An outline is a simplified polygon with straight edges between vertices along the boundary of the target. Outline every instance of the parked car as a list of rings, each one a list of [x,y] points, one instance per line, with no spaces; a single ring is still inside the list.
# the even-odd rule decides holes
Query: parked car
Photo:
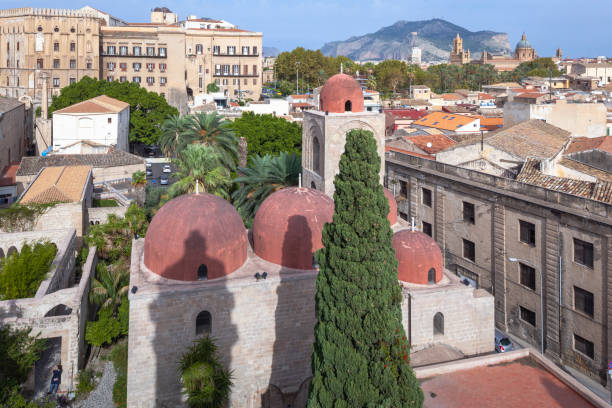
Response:
[[[167,164],[163,166],[163,173],[171,173],[172,171],[171,166],[168,164]]]
[[[148,161],[146,161],[146,168],[148,169],[152,167],[152,163]]]
[[[509,338],[500,333],[496,332],[495,337],[495,351],[498,352],[507,352],[513,350],[514,348],[513,344]]]
[[[153,174],[152,169],[148,168],[146,170],[146,175],[147,177],[151,177]]]
[[[164,175],[163,174],[160,178],[160,185],[168,185],[168,176]]]

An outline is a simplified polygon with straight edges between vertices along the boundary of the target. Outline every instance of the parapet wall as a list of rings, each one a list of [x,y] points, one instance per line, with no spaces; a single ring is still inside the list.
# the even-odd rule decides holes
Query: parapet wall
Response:
[[[98,17],[93,13],[87,10],[69,9],[62,9],[40,8],[25,7],[23,8],[17,8],[0,10],[0,17],[40,16],[49,17],[86,17],[93,18]]]

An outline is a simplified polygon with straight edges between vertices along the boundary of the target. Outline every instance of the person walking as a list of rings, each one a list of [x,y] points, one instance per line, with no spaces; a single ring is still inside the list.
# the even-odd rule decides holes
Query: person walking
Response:
[[[58,388],[61,382],[62,366],[60,363],[52,368],[52,376],[51,380],[48,394],[56,394],[58,390]]]

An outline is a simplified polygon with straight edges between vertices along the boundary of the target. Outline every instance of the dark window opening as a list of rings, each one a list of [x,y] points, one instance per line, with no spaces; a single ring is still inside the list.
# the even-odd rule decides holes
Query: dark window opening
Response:
[[[580,336],[574,334],[574,346],[575,350],[587,356],[592,359],[594,358],[594,344]]]
[[[432,224],[428,223],[423,221],[422,224],[423,233],[424,233],[429,236],[432,237]]]
[[[203,335],[201,334],[210,335],[212,328],[212,318],[210,312],[206,311],[202,311],[197,315],[196,320],[196,335]]]
[[[432,207],[432,191],[426,188],[422,188],[422,202],[425,206],[430,207]]]
[[[352,110],[352,104],[350,100],[347,100],[345,103],[345,112],[351,112]]]
[[[435,284],[435,270],[436,269],[432,268],[428,271],[428,284]]]
[[[205,264],[201,264],[198,268],[197,273],[197,280],[207,280],[208,276],[208,272],[207,267]]]
[[[525,322],[535,327],[536,325],[536,313],[522,306],[520,306],[520,319]]]
[[[316,189],[316,185],[314,181],[311,182],[311,187],[312,189]]]
[[[314,137],[313,142],[313,169],[316,173],[320,174],[320,145],[317,137]]]
[[[574,305],[575,309],[586,314],[592,318],[594,315],[594,295],[590,292],[575,286],[574,287]]]
[[[47,312],[44,317],[49,317],[64,316],[69,315],[72,313],[72,309],[65,305],[61,304],[54,307]]]
[[[444,335],[444,317],[442,313],[439,312],[435,314],[434,319],[434,336],[439,335]]]
[[[405,213],[400,211],[399,213],[400,217],[401,218],[405,220],[408,220],[408,214]]]
[[[594,248],[592,243],[587,242],[574,238],[574,262],[581,264],[588,267],[592,269],[594,265],[593,262]]]
[[[535,291],[536,289],[536,284],[535,269],[527,265],[521,263],[519,264],[520,270],[520,283],[525,286]]]
[[[520,229],[520,241],[528,244],[535,247],[536,242],[535,229],[535,225],[532,223],[520,220],[519,219]]]
[[[399,181],[400,187],[400,197],[403,198],[407,198],[408,194],[408,186],[406,181],[401,180]]]
[[[463,201],[463,220],[469,223],[474,224],[475,224],[475,209],[474,204]]]
[[[475,246],[474,242],[464,239],[463,240],[463,257],[473,262],[475,262]]]

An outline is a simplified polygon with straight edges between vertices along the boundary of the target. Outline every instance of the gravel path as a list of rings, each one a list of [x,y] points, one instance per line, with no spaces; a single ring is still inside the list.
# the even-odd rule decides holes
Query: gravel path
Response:
[[[116,373],[112,362],[109,361],[105,364],[102,378],[97,386],[89,395],[87,399],[74,405],[74,408],[113,408],[114,404],[112,400],[112,390],[116,377]]]

